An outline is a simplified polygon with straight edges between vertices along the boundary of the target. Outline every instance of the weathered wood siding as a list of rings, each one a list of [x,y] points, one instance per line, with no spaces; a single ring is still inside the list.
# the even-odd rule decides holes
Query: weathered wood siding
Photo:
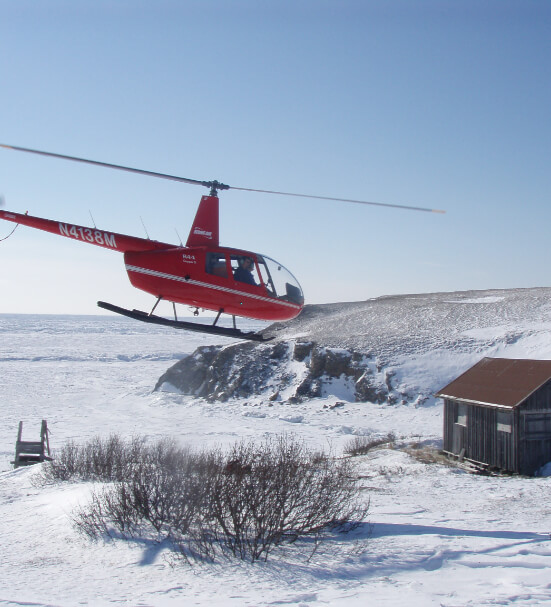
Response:
[[[455,419],[454,410],[454,403],[448,399],[444,399],[443,422],[443,450],[458,456],[459,452],[454,446],[453,441],[453,428]]]
[[[522,409],[527,411],[542,410],[551,412],[551,381],[549,381],[529,397],[520,405]]]
[[[519,441],[520,447],[520,455],[519,472],[523,474],[532,474],[539,468],[551,460],[551,382],[548,382],[526,400],[520,407]]]
[[[462,403],[446,399],[444,415],[444,450],[455,455],[464,457],[475,462],[482,463],[491,467],[513,472],[518,468],[518,459],[517,442],[514,437],[518,426],[518,415],[513,411],[507,412],[510,418],[506,421],[502,420],[498,427],[498,414],[504,414],[501,410],[495,408]],[[457,422],[459,407],[466,410],[466,417],[464,425]],[[510,428],[510,431],[503,431],[504,427]]]
[[[444,400],[444,422],[443,447],[446,452],[505,471],[531,475],[539,468],[551,460],[551,380],[515,408],[507,408],[469,404],[449,399]]]

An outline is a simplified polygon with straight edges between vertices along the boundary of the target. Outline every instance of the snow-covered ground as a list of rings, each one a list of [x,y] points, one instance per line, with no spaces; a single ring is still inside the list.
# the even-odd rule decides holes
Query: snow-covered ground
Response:
[[[287,547],[266,563],[253,564],[231,561],[190,567],[175,561],[167,546],[135,542],[90,543],[78,535],[70,522],[75,505],[84,503],[91,487],[81,484],[38,487],[32,482],[40,467],[12,470],[11,462],[19,420],[24,422],[23,439],[37,440],[42,419],[47,419],[53,449],[72,439],[82,441],[94,436],[123,435],[170,436],[190,445],[226,445],[242,437],[258,438],[272,433],[293,432],[313,445],[326,446],[340,453],[354,435],[395,433],[403,442],[440,445],[441,404],[416,407],[349,403],[333,408],[337,395],[293,405],[252,398],[212,404],[168,392],[151,392],[158,378],[174,362],[200,345],[224,342],[220,339],[144,325],[123,318],[0,315],[0,390],[3,422],[0,427],[0,605],[72,606],[83,605],[174,606],[178,605],[241,606],[403,605],[418,606],[540,605],[551,602],[551,478],[477,477],[450,466],[423,463],[399,449],[378,449],[358,460],[364,495],[371,503],[367,522],[351,534],[328,536],[310,559],[307,545]],[[465,345],[475,333],[477,348],[484,330],[493,344],[500,332],[515,336],[492,355],[542,358],[551,357],[551,333],[546,316],[536,328],[532,317],[525,322],[512,310],[510,325],[461,328],[462,352],[441,349],[433,355],[403,357],[403,377],[426,373],[432,381],[444,385],[458,366],[458,353],[469,367],[472,358],[493,353],[484,351],[469,352]],[[464,306],[492,305],[494,293],[461,299]]]

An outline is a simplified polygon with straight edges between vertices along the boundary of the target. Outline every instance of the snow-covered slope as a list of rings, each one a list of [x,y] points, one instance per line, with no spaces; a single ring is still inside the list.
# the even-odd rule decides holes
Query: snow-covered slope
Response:
[[[353,349],[372,354],[389,361],[395,360],[397,356],[419,354],[439,348],[466,351],[475,347],[489,347],[506,344],[527,331],[538,331],[551,329],[551,288],[535,288],[531,289],[496,290],[390,296],[359,302],[307,306],[301,315],[292,321],[273,325],[278,339],[294,338],[306,335],[321,345]],[[271,329],[265,332],[273,334]]]
[[[216,400],[225,400],[236,397],[264,396],[272,400],[295,402],[317,397],[336,395],[351,402],[433,403],[432,393],[484,356],[551,358],[551,288],[530,289],[426,294],[385,297],[362,302],[307,306],[302,314],[292,322],[276,324],[264,330],[264,334],[275,336],[275,340],[266,344],[235,344],[230,346],[203,348],[174,366],[161,377],[157,387]]]

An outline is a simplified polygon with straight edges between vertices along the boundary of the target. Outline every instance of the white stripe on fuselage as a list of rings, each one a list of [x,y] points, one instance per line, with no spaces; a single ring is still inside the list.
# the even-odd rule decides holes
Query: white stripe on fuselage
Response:
[[[200,287],[207,288],[257,300],[273,303],[296,309],[301,307],[299,305],[277,299],[267,297],[253,294],[226,287],[216,285],[182,277],[132,265],[126,265],[127,271],[139,273],[165,279],[173,280]]]

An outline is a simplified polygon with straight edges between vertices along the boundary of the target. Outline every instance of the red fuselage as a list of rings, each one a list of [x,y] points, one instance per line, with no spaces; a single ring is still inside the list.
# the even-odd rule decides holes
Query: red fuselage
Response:
[[[227,314],[271,321],[292,319],[299,314],[304,304],[300,296],[293,301],[285,294],[279,298],[262,280],[255,280],[256,284],[248,284],[235,279],[231,259],[246,257],[253,259],[256,267],[259,263],[257,255],[250,252],[222,247],[211,249],[204,247],[179,247],[174,249],[139,252],[127,252],[124,256],[126,268],[132,285],[155,296],[174,302],[216,311],[222,310]],[[223,259],[216,270],[209,270],[208,255],[215,255],[219,259]],[[263,273],[258,273],[264,278]]]
[[[292,319],[299,314],[305,304],[299,284],[285,268],[273,260],[251,252],[212,245],[180,246],[105,231],[6,211],[0,211],[0,218],[20,224],[123,253],[127,272],[132,285],[159,298],[177,303],[243,317],[272,321]],[[250,284],[236,278],[238,268],[244,258],[249,258],[254,279]]]

